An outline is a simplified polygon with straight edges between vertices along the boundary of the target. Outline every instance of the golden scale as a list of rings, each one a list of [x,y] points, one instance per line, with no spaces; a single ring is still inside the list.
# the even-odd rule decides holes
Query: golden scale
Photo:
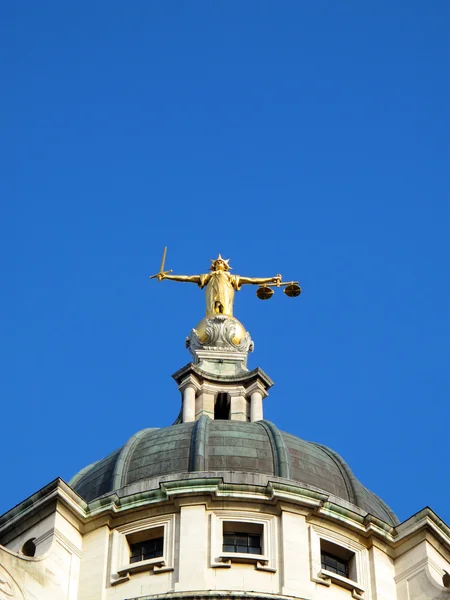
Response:
[[[257,297],[262,300],[268,300],[273,296],[274,292],[273,287],[284,287],[284,293],[289,297],[296,297],[300,295],[301,289],[297,281],[292,281],[284,284],[284,282],[269,284],[263,284],[259,286],[256,292]]]

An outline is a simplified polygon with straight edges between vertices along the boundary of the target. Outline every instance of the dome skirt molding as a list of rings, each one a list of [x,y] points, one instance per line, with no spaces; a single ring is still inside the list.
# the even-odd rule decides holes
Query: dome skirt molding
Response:
[[[107,523],[113,526],[113,521],[132,512],[161,504],[189,502],[188,497],[205,496],[205,504],[212,504],[217,500],[266,502],[274,506],[281,505],[295,505],[296,510],[306,510],[310,518],[321,517],[334,522],[365,536],[374,535],[388,543],[393,543],[397,536],[396,529],[374,516],[365,514],[355,506],[353,510],[331,501],[328,495],[306,488],[279,481],[271,480],[265,485],[226,483],[222,479],[206,473],[201,477],[187,477],[160,483],[160,488],[121,496],[115,493],[104,496],[87,503],[83,500],[61,479],[56,480],[2,516],[0,522],[0,535],[4,540],[10,530],[11,534],[17,535],[17,525],[48,506],[54,505],[55,500],[61,502],[79,520],[81,528],[95,529],[100,523]]]
[[[303,512],[312,524],[316,519],[327,520],[366,537],[376,537],[396,549],[409,535],[430,532],[450,553],[450,529],[428,506],[395,528],[375,516],[343,506],[331,501],[328,495],[307,488],[272,480],[265,485],[225,483],[222,478],[210,476],[203,476],[162,482],[159,489],[140,492],[120,497],[115,492],[87,503],[74,492],[70,486],[61,479],[56,479],[0,517],[0,535],[6,544],[9,537],[14,537],[29,527],[29,522],[38,516],[54,510],[55,502],[69,511],[82,532],[90,531],[103,524],[113,526],[116,519],[128,518],[128,513],[163,504],[171,507],[189,502],[189,497],[195,498],[195,503],[203,495],[206,506],[212,506],[217,499],[223,504],[224,500],[261,503],[265,502],[273,506],[273,510],[286,509]],[[264,597],[256,593],[255,597]],[[266,596],[278,598],[283,596]]]
[[[243,593],[238,591],[234,592],[229,590],[207,590],[201,591],[191,591],[177,592],[165,594],[159,594],[140,596],[128,600],[183,600],[187,599],[192,600],[245,600],[250,598],[256,600],[292,600],[294,597],[284,595],[252,592],[250,591]],[[306,598],[302,598],[297,596],[295,600],[310,600]]]

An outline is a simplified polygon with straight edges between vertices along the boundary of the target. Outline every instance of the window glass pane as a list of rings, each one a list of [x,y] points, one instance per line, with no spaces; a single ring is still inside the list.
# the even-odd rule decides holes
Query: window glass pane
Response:
[[[250,554],[261,554],[261,536],[253,534],[238,532],[240,533],[228,532],[223,534],[223,552],[230,552]]]
[[[344,577],[348,577],[348,562],[331,555],[327,553],[321,553],[321,563],[323,568],[331,572],[335,573]]]
[[[132,563],[159,557],[163,555],[163,537],[152,539],[143,542],[139,542],[130,546],[130,562]]]

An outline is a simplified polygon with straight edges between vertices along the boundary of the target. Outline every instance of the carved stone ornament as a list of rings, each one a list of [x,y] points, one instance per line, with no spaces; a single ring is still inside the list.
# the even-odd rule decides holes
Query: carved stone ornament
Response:
[[[245,353],[252,352],[254,348],[254,344],[249,333],[244,330],[241,325],[236,319],[221,315],[206,318],[202,323],[204,327],[204,333],[200,336],[198,330],[194,328],[186,339],[186,346],[194,357],[196,350],[204,350],[222,352],[235,352]]]
[[[0,600],[19,600],[23,599],[23,595],[17,585],[7,571],[0,565]]]

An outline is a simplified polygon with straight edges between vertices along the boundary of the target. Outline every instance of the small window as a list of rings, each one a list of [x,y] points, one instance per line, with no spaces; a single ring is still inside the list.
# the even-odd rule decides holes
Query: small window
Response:
[[[244,553],[253,554],[261,554],[261,536],[247,533],[230,532],[224,534],[223,547],[224,552]]]
[[[321,539],[320,543],[321,557],[321,568],[329,572],[357,582],[357,578],[355,562],[355,553],[346,548],[327,540]]]
[[[163,556],[163,537],[159,537],[148,541],[140,542],[130,545],[131,556],[130,557],[130,563],[133,563],[151,559]]]
[[[130,563],[135,563],[163,557],[164,553],[164,527],[154,527],[156,528],[149,529],[127,536],[127,538],[130,550]]]
[[[114,586],[130,579],[134,573],[146,571],[153,574],[164,573],[174,570],[174,553],[175,538],[174,533],[176,518],[175,514],[166,515],[139,520],[111,530],[110,569],[110,585]]]
[[[322,568],[346,578],[350,577],[349,576],[349,568],[348,561],[339,558],[328,553],[322,552],[321,555],[321,564]]]
[[[261,555],[263,554],[262,539],[263,526],[261,524],[238,522],[225,522],[223,524],[223,552],[230,553]]]

